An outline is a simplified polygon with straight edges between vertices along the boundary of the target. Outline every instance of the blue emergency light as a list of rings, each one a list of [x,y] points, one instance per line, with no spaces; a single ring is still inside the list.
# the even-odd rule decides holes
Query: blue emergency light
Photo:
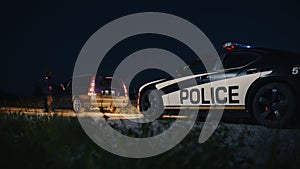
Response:
[[[253,46],[246,44],[242,44],[234,42],[227,42],[223,44],[223,48],[227,50],[231,50],[237,48],[253,48]]]

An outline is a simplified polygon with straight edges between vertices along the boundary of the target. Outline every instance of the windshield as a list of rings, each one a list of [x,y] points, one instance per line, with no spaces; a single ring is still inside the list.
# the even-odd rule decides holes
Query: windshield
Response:
[[[177,72],[181,73],[185,72],[190,69],[192,72],[197,73],[211,72],[214,71],[219,70],[221,66],[221,64],[225,57],[225,53],[221,53],[220,55],[220,59],[218,59],[212,69],[208,70],[206,70],[206,69],[203,63],[202,63],[200,58],[198,57],[188,65],[184,67],[180,70]]]
[[[212,71],[216,71],[221,69],[221,66],[226,54],[224,53],[223,52],[220,56],[220,58],[216,63],[212,70]]]

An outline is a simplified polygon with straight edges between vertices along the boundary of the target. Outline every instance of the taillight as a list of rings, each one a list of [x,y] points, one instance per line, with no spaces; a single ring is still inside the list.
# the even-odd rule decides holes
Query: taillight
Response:
[[[95,76],[92,76],[91,78],[90,85],[88,91],[88,95],[95,95]]]
[[[124,92],[124,96],[128,96],[128,92],[125,84],[122,80],[122,85]]]

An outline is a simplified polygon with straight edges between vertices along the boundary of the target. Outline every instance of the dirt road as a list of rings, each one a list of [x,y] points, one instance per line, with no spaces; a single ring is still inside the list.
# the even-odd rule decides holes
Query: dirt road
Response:
[[[72,109],[57,109],[53,112],[49,113],[43,112],[45,111],[41,108],[34,108],[16,107],[1,107],[0,110],[3,113],[15,113],[27,115],[49,116],[58,115],[56,116],[67,117],[76,117],[80,114],[76,114]],[[86,115],[91,116],[96,116],[94,117],[100,116],[104,116],[109,120],[131,119],[138,118],[143,118],[143,115],[141,114],[127,114],[118,112],[114,113],[103,113],[99,111],[95,110],[96,111],[90,111],[81,113],[80,115],[82,116]],[[172,118],[186,118],[185,116],[171,115],[164,115],[163,118],[167,118],[165,119]]]

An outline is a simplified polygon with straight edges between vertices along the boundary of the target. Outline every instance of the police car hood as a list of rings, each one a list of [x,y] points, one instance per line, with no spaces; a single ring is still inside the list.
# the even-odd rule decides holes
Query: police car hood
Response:
[[[194,79],[198,78],[205,79],[209,78],[210,75],[215,74],[219,74],[225,71],[215,71],[213,72],[208,72],[200,74],[186,76],[182,76],[174,79],[169,78],[165,79],[160,79],[153,81],[150,82],[145,84],[140,87],[139,91],[143,90],[146,87],[153,86],[155,88],[160,89],[168,86],[171,85],[185,81],[190,79]]]
[[[155,87],[158,89],[164,88],[164,87],[178,83],[188,80],[193,79],[199,78],[200,79],[206,80],[210,78],[210,75],[223,74],[224,72],[224,70],[220,71],[209,72],[200,74],[193,75],[180,77],[175,79],[161,79],[161,81],[156,81],[159,83],[156,83]]]

